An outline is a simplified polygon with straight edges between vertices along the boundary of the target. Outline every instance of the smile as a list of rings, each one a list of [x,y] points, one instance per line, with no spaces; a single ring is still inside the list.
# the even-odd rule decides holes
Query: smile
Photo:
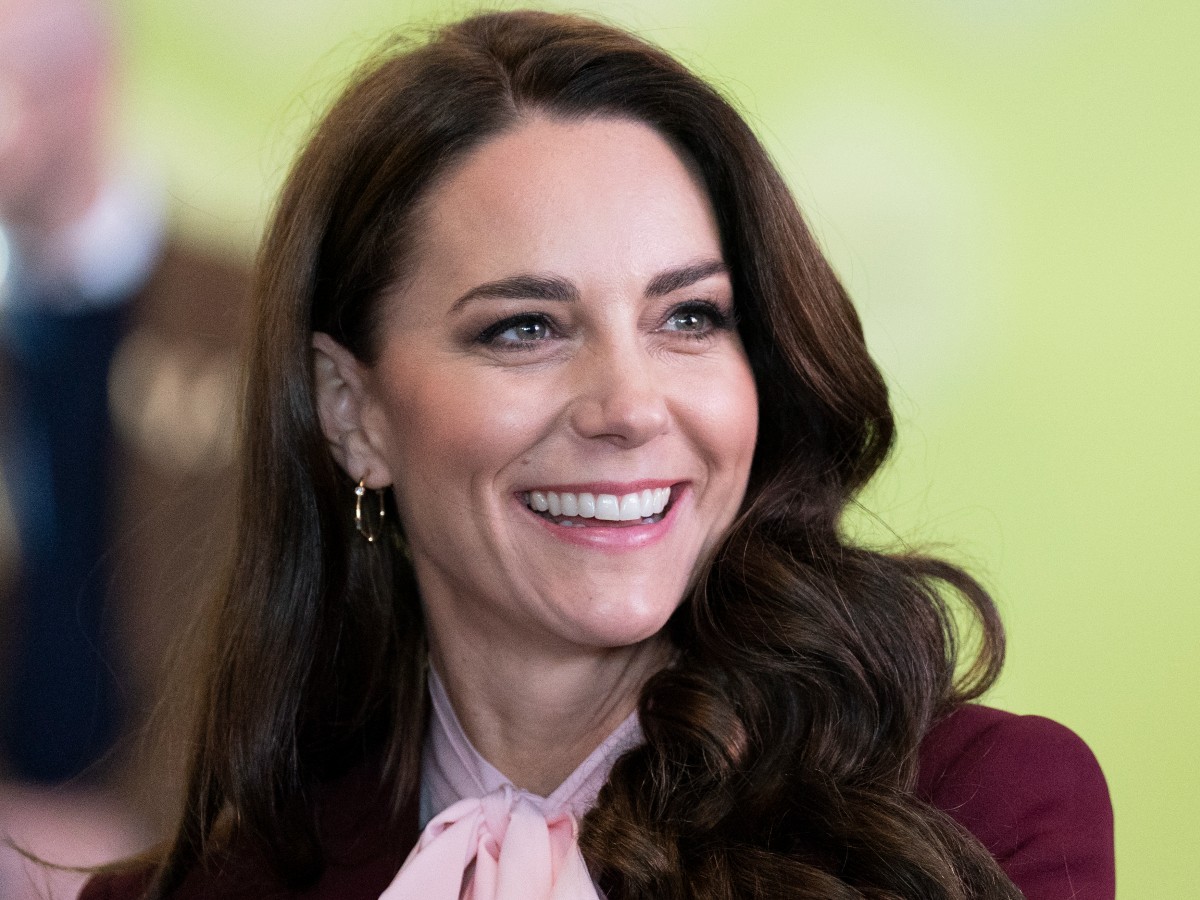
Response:
[[[586,525],[586,521],[653,524],[661,520],[671,501],[672,488],[660,487],[620,495],[604,493],[532,490],[523,494],[524,501],[529,508],[543,517],[563,526]]]

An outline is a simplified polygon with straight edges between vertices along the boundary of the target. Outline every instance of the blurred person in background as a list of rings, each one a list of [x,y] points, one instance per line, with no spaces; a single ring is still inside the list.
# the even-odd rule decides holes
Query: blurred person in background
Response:
[[[157,193],[134,172],[124,171],[109,150],[109,99],[113,67],[113,41],[104,8],[89,0],[0,0],[0,214],[7,256],[0,335],[7,372],[3,462],[20,557],[8,619],[1,744],[5,762],[13,777],[48,784],[79,776],[103,755],[118,734],[120,718],[103,612],[110,579],[107,553],[111,494],[111,426],[107,396],[108,373],[125,326],[129,302],[146,281],[160,250],[163,222]]]
[[[84,791],[47,793],[47,786],[86,774],[117,738],[121,721],[105,614],[109,574],[106,553],[112,485],[107,387],[110,366],[123,332],[128,303],[146,281],[159,252],[163,220],[156,194],[135,174],[122,171],[109,151],[109,102],[114,44],[104,9],[88,0],[0,0],[0,365],[4,370],[2,458],[17,570],[9,577],[0,648],[0,770],[9,782],[0,786],[0,830],[38,854],[96,862],[136,847],[135,829],[104,794]],[[0,851],[0,897],[14,900],[34,890],[69,889],[71,877],[35,872],[9,848]]]
[[[97,0],[0,0],[0,452],[5,546],[0,587],[0,834],[51,860],[87,863],[129,852],[167,811],[152,807],[164,793],[154,764],[129,774],[125,755],[111,750],[153,703],[166,619],[183,614],[199,586],[181,589],[172,578],[203,584],[210,562],[192,534],[211,526],[224,501],[218,478],[231,452],[213,436],[223,401],[225,358],[232,356],[245,279],[240,263],[210,258],[167,231],[163,192],[153,173],[116,139],[117,31],[111,8]],[[17,896],[18,857],[0,849],[0,900]]]

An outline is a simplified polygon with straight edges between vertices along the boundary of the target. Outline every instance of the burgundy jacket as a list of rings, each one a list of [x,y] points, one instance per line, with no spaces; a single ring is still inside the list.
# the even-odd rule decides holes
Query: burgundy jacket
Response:
[[[1074,733],[1050,720],[1035,716],[1020,716],[973,704],[960,709],[930,731],[922,745],[917,795],[950,815],[980,840],[1029,900],[1113,900],[1115,893],[1112,811],[1105,779],[1091,751]],[[385,819],[376,779],[360,771],[331,786],[324,798],[322,816],[328,864],[318,885],[300,894],[287,891],[275,881],[263,861],[229,856],[192,873],[177,894],[178,900],[376,900],[392,879],[418,837],[415,808],[404,825],[390,829],[379,825]],[[147,883],[147,869],[95,876],[84,889],[79,900],[135,900]]]

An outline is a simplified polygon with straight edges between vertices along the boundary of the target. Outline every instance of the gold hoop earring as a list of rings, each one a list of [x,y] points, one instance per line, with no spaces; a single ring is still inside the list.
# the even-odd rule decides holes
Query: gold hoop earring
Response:
[[[382,532],[385,518],[384,492],[381,488],[374,491],[377,496],[378,514],[374,529],[369,526],[363,509],[366,490],[363,478],[354,489],[355,499],[355,511],[354,515],[355,527],[359,534],[369,543],[374,543]]]

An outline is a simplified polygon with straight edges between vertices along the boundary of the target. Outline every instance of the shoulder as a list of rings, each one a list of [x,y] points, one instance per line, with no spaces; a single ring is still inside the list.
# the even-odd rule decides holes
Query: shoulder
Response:
[[[148,864],[140,866],[100,872],[89,879],[78,896],[78,900],[137,900],[143,896],[153,875],[154,867]]]
[[[384,892],[417,839],[417,795],[411,796],[399,814],[392,813],[390,792],[384,789],[378,760],[370,760],[318,788],[316,805],[320,812],[322,867],[316,882],[306,886],[285,884],[267,858],[263,847],[230,833],[227,840],[217,840],[205,860],[189,871],[180,885],[171,894],[172,900],[283,900],[302,897],[306,900],[374,900]],[[98,873],[85,886],[78,900],[141,900],[157,870],[155,862],[138,863]]]
[[[963,705],[931,729],[921,746],[917,795],[948,814],[979,839],[1030,900],[1077,897],[1100,898],[1115,896],[1112,811],[1106,781],[1094,754],[1080,738],[1064,726],[1043,717],[1017,715],[978,705]]]

